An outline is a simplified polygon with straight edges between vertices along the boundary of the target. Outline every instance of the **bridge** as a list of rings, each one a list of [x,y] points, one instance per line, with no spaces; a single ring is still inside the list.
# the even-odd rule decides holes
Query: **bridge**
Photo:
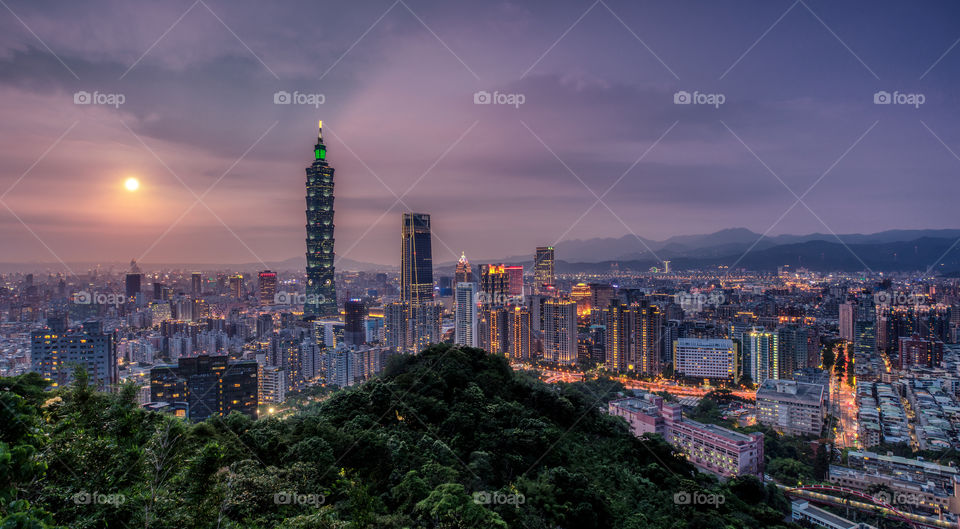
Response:
[[[786,495],[805,499],[813,502],[853,508],[868,511],[879,512],[904,521],[912,526],[917,528],[926,527],[942,529],[958,529],[958,525],[936,517],[926,516],[903,512],[892,505],[860,491],[832,485],[812,485],[797,487],[790,487],[778,484]],[[849,497],[840,497],[830,493],[845,495]],[[849,498],[861,498],[864,502]]]

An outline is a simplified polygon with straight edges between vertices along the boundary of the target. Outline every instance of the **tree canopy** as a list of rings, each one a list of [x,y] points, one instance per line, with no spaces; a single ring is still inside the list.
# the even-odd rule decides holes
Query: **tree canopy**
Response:
[[[0,528],[97,527],[176,529],[209,528],[464,528],[469,527],[588,528],[729,528],[784,527],[790,504],[775,486],[748,476],[720,483],[715,477],[698,472],[659,437],[634,438],[623,419],[603,413],[604,404],[622,385],[545,384],[511,369],[505,359],[480,350],[443,344],[392,362],[381,376],[286,415],[253,420],[239,413],[198,423],[139,409],[132,386],[110,394],[93,391],[81,375],[72,386],[46,394],[43,381],[33,374],[0,380]],[[711,496],[723,501],[697,501]]]

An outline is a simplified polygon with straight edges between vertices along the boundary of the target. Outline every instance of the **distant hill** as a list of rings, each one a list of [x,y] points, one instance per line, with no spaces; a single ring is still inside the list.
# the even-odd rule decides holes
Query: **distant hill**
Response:
[[[675,269],[709,268],[721,265],[760,271],[772,271],[783,265],[788,265],[794,268],[804,267],[819,272],[841,271],[852,272],[865,270],[907,272],[919,271],[924,272],[932,266],[931,273],[946,274],[960,271],[960,244],[956,244],[957,238],[940,238],[925,237],[914,240],[865,244],[845,244],[820,240],[778,245],[761,249],[759,245],[749,252],[744,251],[732,252],[722,256],[680,257],[672,259],[671,266]],[[558,261],[556,270],[561,273],[593,272],[609,270],[612,262],[617,262],[621,270],[646,270],[653,266],[662,266],[654,258],[626,260],[609,260],[598,263]]]

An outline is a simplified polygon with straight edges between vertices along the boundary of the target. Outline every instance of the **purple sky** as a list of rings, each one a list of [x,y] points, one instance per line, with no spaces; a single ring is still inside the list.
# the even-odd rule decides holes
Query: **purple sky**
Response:
[[[422,2],[247,2],[243,1],[51,2],[7,0],[0,12],[0,187],[2,197],[0,238],[6,262],[44,261],[247,262],[283,260],[304,253],[303,184],[318,119],[324,119],[330,161],[336,168],[336,252],[351,259],[394,264],[398,260],[400,212],[408,208],[433,214],[436,261],[452,260],[462,250],[478,258],[522,254],[557,240],[629,234],[656,239],[741,226],[760,233],[873,232],[889,229],[958,227],[956,207],[960,178],[960,127],[956,118],[960,64],[956,2],[887,2],[842,6],[827,1],[675,2]],[[477,90],[524,95],[522,107],[473,104]],[[275,91],[324,94],[321,106],[274,105]],[[678,90],[724,95],[721,107],[673,104]],[[922,93],[923,105],[874,105],[875,92]],[[121,107],[74,104],[75,92],[124,95]],[[140,191],[127,193],[121,184],[129,176],[140,178]],[[781,217],[796,200],[785,184],[805,201]]]

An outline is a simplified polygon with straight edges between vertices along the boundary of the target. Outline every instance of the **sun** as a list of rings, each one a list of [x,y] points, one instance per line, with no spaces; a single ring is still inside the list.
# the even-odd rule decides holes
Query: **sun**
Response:
[[[136,191],[140,187],[140,183],[136,178],[130,177],[125,180],[124,186],[127,190],[131,192]]]

